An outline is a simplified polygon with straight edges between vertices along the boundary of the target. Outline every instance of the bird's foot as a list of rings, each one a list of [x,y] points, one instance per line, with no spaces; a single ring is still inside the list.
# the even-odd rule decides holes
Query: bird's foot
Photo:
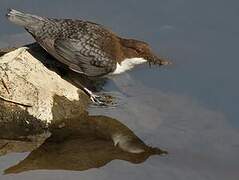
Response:
[[[108,107],[112,108],[118,106],[120,103],[120,97],[115,94],[114,94],[107,92],[103,92],[105,93],[101,93],[98,95],[97,93],[97,95],[93,93],[89,95],[90,99],[93,103],[91,104],[94,106],[98,106],[105,107],[110,108]]]
[[[117,105],[117,104],[115,97],[107,93],[102,93],[99,95],[95,94],[91,91],[85,87],[83,87],[84,92],[88,95],[93,105],[98,106],[111,107]]]
[[[107,106],[107,102],[106,102],[104,97],[97,95],[92,93],[90,96],[90,100],[92,101],[94,105],[103,106]]]

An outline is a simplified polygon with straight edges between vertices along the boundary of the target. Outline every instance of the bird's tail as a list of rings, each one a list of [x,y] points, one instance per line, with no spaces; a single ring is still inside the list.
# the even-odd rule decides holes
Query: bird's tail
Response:
[[[6,15],[7,18],[12,22],[16,24],[21,26],[28,27],[36,25],[45,20],[44,19],[44,18],[34,15],[23,13],[19,11],[13,9],[9,9],[7,14]]]

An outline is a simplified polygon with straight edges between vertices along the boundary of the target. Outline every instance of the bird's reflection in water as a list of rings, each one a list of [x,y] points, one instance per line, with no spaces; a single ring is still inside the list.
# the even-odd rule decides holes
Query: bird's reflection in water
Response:
[[[81,171],[93,168],[98,168],[103,166],[109,162],[116,159],[125,160],[134,163],[143,163],[149,156],[157,154],[164,154],[168,153],[158,148],[153,148],[148,146],[137,137],[128,127],[116,120],[105,116],[89,116],[87,112],[86,112],[78,118],[55,123],[50,127],[51,135],[50,137],[46,139],[44,143],[30,153],[26,158],[16,165],[5,170],[4,174],[19,173],[31,170],[47,169],[50,170],[68,170]]]

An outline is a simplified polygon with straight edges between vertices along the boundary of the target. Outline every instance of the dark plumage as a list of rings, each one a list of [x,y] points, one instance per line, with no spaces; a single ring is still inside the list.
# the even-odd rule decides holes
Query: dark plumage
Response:
[[[99,76],[104,75],[111,72],[115,69],[116,65],[115,59],[116,59],[117,50],[118,42],[111,32],[107,30],[100,25],[86,21],[66,19],[58,19],[44,18],[32,15],[22,13],[15,10],[11,10],[8,14],[9,19],[17,24],[23,25],[25,28],[36,40],[44,49],[63,63],[69,66],[69,68],[80,73],[83,73],[89,76]]]

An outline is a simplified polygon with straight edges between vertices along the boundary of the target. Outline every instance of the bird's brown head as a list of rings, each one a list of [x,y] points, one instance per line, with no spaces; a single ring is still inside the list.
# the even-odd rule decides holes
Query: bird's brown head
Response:
[[[132,58],[134,57],[143,58],[148,61],[149,64],[152,65],[150,64],[167,65],[172,63],[166,59],[155,55],[152,51],[149,45],[145,42],[132,39],[121,39],[121,45],[123,45],[124,49],[124,53],[127,58]]]

